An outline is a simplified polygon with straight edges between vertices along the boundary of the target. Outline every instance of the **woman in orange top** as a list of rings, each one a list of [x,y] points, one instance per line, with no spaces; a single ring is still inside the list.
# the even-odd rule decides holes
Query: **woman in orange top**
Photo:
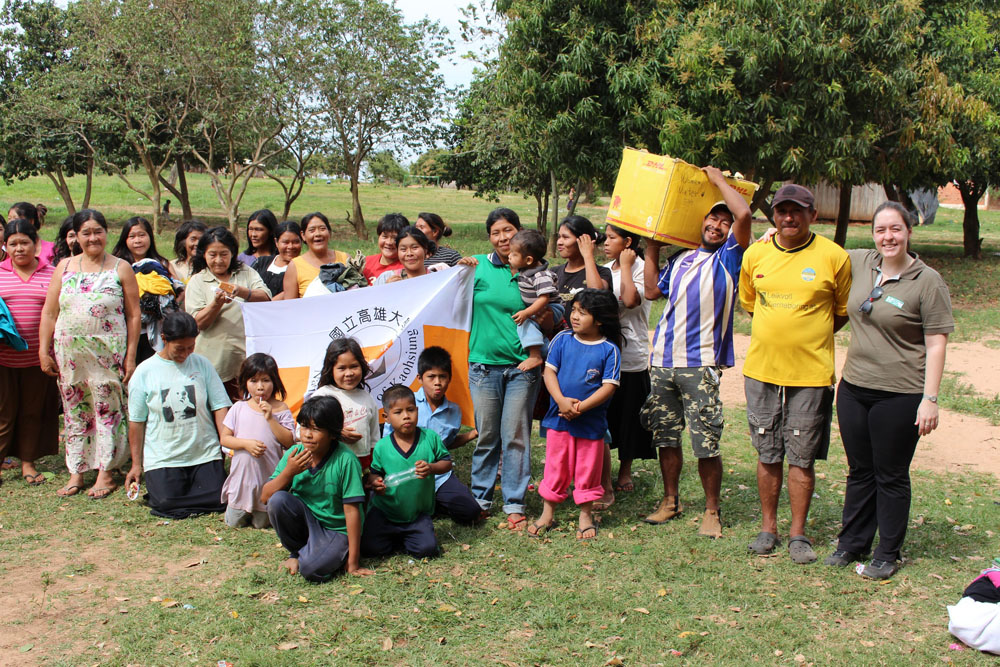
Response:
[[[349,258],[346,252],[334,250],[328,247],[331,234],[331,226],[326,216],[319,212],[314,212],[303,217],[301,222],[302,238],[308,250],[302,255],[293,259],[286,270],[283,285],[283,299],[301,298],[310,284],[319,274],[320,267],[327,264],[341,263],[346,264]]]

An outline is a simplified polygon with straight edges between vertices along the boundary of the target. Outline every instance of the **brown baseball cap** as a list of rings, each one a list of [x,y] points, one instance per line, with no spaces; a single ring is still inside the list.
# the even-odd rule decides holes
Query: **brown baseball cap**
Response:
[[[797,184],[785,184],[779,188],[773,197],[771,204],[772,208],[783,202],[790,201],[806,208],[814,208],[815,200],[813,193],[809,189]]]

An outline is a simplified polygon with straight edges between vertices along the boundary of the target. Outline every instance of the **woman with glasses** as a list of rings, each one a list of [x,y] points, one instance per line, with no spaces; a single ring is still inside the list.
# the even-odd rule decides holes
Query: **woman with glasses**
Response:
[[[948,288],[940,275],[907,249],[912,232],[912,216],[900,203],[885,202],[875,211],[872,228],[875,250],[851,250],[852,286],[848,303],[851,339],[837,395],[837,413],[849,469],[838,547],[824,562],[831,566],[845,566],[868,557],[877,529],[880,540],[861,576],[886,580],[896,572],[907,525],[911,494],[909,468],[919,437],[931,433],[938,425],[937,396],[944,366],[947,338],[954,328]]]

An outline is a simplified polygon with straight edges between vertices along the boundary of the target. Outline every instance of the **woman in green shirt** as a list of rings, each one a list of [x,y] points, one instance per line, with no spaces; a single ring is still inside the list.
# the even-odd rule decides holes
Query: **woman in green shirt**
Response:
[[[486,229],[494,252],[465,258],[458,263],[475,267],[469,361],[469,380],[476,425],[479,435],[477,447],[473,453],[470,489],[482,508],[490,509],[501,457],[503,462],[501,489],[509,530],[522,530],[525,523],[525,497],[530,476],[530,438],[532,411],[541,381],[540,367],[523,372],[517,366],[528,357],[519,340],[512,315],[524,307],[516,277],[508,262],[511,238],[522,228],[518,215],[511,209],[499,208],[491,212],[486,221]]]

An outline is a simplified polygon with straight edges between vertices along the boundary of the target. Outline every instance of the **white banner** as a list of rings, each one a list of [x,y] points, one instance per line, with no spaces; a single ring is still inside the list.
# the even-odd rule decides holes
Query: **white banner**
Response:
[[[358,341],[372,370],[366,381],[373,397],[379,402],[385,389],[396,383],[418,389],[417,358],[425,347],[436,345],[449,350],[453,363],[453,376],[447,397],[462,407],[464,424],[472,425],[472,409],[468,388],[468,345],[471,316],[474,268],[456,267],[419,277],[382,285],[309,298],[243,304],[247,354],[262,352],[276,358],[287,393],[286,403],[296,413],[304,397],[315,390],[327,347],[333,338],[352,337]]]

